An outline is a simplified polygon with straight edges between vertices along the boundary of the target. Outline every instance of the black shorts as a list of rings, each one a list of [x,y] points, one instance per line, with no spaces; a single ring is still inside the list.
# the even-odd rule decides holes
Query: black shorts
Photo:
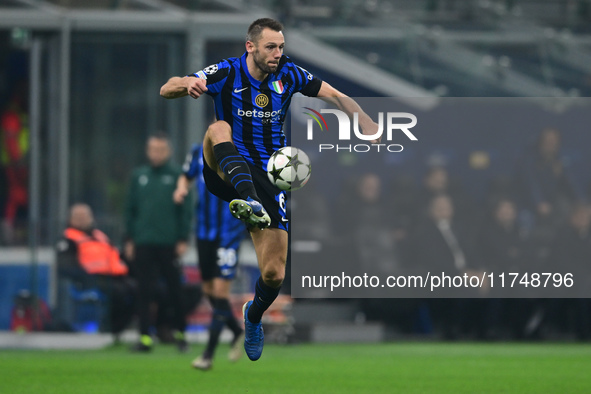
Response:
[[[288,231],[288,220],[286,216],[286,204],[287,194],[276,187],[271,183],[265,171],[248,163],[255,188],[263,206],[268,213],[271,219],[270,228],[277,228]],[[203,157],[203,173],[205,184],[210,192],[221,199],[229,202],[234,199],[239,199],[241,198],[232,185],[221,179],[215,171],[208,166]]]
[[[229,280],[234,279],[238,265],[238,250],[233,248],[221,248],[218,241],[212,241],[197,239],[197,249],[199,262],[199,266],[201,273],[202,281],[208,281],[217,278],[221,278]]]

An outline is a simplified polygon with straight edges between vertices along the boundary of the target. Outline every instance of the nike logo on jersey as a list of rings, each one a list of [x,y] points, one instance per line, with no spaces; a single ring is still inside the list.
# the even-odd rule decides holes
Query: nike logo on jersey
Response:
[[[238,168],[240,167],[238,166],[236,167],[235,167],[228,171],[228,175],[232,173],[232,172]]]
[[[240,89],[236,89],[235,87],[234,92],[235,93],[239,93],[249,88],[247,87]]]
[[[288,220],[287,218],[283,218],[282,216],[281,221],[285,223],[289,221]]]

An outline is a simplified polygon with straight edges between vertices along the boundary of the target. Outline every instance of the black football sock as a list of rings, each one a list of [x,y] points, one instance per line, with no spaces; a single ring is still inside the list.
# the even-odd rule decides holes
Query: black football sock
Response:
[[[248,311],[248,318],[249,322],[254,323],[259,323],[262,317],[262,315],[269,307],[274,301],[277,297],[279,293],[280,287],[276,288],[273,288],[265,284],[262,278],[263,277],[259,277],[256,284],[254,300]]]
[[[225,298],[220,298],[222,299],[218,299],[218,308],[223,311],[226,317],[226,324],[228,328],[232,331],[235,337],[239,335],[242,331],[242,329],[235,317],[232,310],[229,300]]]
[[[242,199],[247,200],[250,196],[250,198],[259,202],[261,201],[256,192],[252,179],[251,173],[247,163],[244,159],[238,152],[235,146],[230,142],[223,142],[213,146],[214,155],[220,167]]]
[[[212,359],[219,341],[219,338],[223,329],[226,319],[224,311],[218,308],[219,300],[212,297],[211,296],[211,300],[213,300],[213,312],[212,319],[209,330],[209,337],[208,341],[207,346],[202,356],[207,359]]]

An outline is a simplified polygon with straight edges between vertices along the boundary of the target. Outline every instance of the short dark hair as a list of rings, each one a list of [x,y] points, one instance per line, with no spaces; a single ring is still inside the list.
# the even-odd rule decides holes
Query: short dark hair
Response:
[[[266,27],[277,32],[281,32],[283,29],[283,25],[279,22],[273,19],[269,18],[260,18],[251,23],[249,27],[247,32],[246,41],[257,42],[261,36],[262,32]]]

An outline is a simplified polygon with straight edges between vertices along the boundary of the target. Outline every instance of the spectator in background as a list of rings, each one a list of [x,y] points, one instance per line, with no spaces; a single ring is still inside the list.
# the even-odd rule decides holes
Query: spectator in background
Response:
[[[427,272],[438,273],[444,272],[448,276],[462,275],[465,273],[469,275],[480,275],[479,266],[476,262],[473,253],[474,241],[469,234],[469,230],[461,221],[457,220],[452,199],[446,194],[434,196],[429,205],[428,217],[418,224],[411,238],[412,262],[413,269],[423,274]],[[432,310],[437,314],[436,319],[440,321],[445,338],[456,339],[464,330],[467,324],[481,321],[482,315],[480,310],[474,311],[479,314],[477,319],[473,321],[465,321],[469,310],[479,308],[480,304],[469,299],[449,299],[431,300]],[[474,297],[480,295],[475,292]]]
[[[5,242],[9,244],[24,238],[24,234],[15,234],[18,215],[26,212],[28,201],[28,160],[29,140],[28,117],[26,112],[27,98],[27,82],[21,81],[17,86],[9,104],[0,117],[0,161],[4,168],[7,193],[5,197],[2,228],[4,234]]]
[[[354,182],[352,193],[341,193],[342,198],[339,204],[335,221],[335,229],[344,236],[344,240],[355,246],[360,268],[366,270],[370,269],[381,274],[390,274],[395,273],[400,263],[398,258],[390,220],[392,216],[387,214],[388,207],[385,203],[382,193],[382,182],[379,176],[373,173],[366,173]],[[347,181],[346,186],[351,187],[348,183]]]
[[[457,206],[461,206],[462,210],[456,213],[457,218],[467,224],[472,215],[472,206],[470,202],[459,184],[454,184],[450,178],[449,174],[446,168],[439,166],[433,166],[428,170],[423,179],[423,188],[419,191],[417,201],[417,217],[424,217],[429,215],[430,206],[433,199],[437,196],[444,194],[448,195],[454,202]]]
[[[175,204],[172,198],[181,169],[170,163],[171,149],[168,137],[163,132],[148,137],[146,153],[150,164],[138,168],[132,173],[126,207],[126,228],[128,239],[126,246],[127,258],[133,261],[139,286],[139,295],[140,341],[132,350],[146,352],[152,349],[153,341],[150,335],[151,319],[151,308],[158,293],[159,280],[165,280],[173,311],[174,319],[172,325],[175,331],[174,336],[180,351],[188,351],[188,345],[185,336],[186,321],[183,307],[180,257],[186,252],[191,220],[191,198],[186,198],[182,204]]]
[[[558,233],[551,250],[550,266],[547,272],[553,272],[572,273],[576,287],[583,290],[581,294],[591,285],[591,211],[587,205],[579,204],[572,207],[568,222]],[[578,299],[564,299],[554,303],[562,306],[551,314],[563,311],[569,311],[574,313],[574,324],[577,337],[581,340],[588,340],[591,336],[591,301],[588,297]],[[559,320],[568,321],[568,316],[560,316]]]
[[[93,212],[87,204],[78,203],[71,206],[68,225],[63,234],[62,239],[56,244],[58,274],[59,278],[69,279],[82,289],[98,288],[109,300],[109,313],[110,319],[108,326],[113,334],[118,335],[129,323],[134,314],[134,303],[135,283],[128,275],[128,268],[122,261],[118,250],[110,242],[109,237],[95,227]]]
[[[560,132],[556,129],[548,128],[541,132],[534,151],[525,156],[521,173],[524,190],[524,200],[527,207],[536,214],[540,221],[553,225],[559,224],[567,217],[570,204],[577,199],[576,186],[569,175],[566,167],[560,156],[561,138]]]
[[[518,272],[524,267],[524,261],[526,253],[526,242],[517,225],[517,209],[514,201],[507,198],[501,198],[495,204],[492,215],[482,228],[479,240],[479,251],[485,267],[491,271]]]
[[[361,274],[366,273],[383,276],[400,274],[401,264],[398,245],[396,240],[392,223],[392,207],[384,196],[382,178],[375,173],[369,172],[354,180],[346,180],[345,187],[352,187],[352,192],[341,193],[341,199],[336,215],[334,228],[343,235],[342,241],[344,244],[339,253],[345,253],[349,251],[355,255],[356,266],[351,268],[342,268],[347,272],[354,270]],[[370,299],[360,300],[360,309],[368,320],[378,319],[390,325],[399,325],[402,316],[408,317],[416,307],[415,302],[400,303],[397,299]]]
[[[527,271],[527,242],[517,223],[517,208],[515,202],[508,198],[499,198],[494,205],[491,216],[485,221],[479,236],[477,249],[486,272],[502,273],[523,272]],[[527,310],[531,304],[530,300],[492,298],[484,301],[486,312],[482,326],[481,334],[487,339],[495,339],[500,335],[501,323],[505,322],[513,332],[518,333],[522,331],[525,321],[523,317],[527,314]],[[490,297],[499,297],[503,289],[497,288],[491,289]]]
[[[414,224],[417,218],[416,203],[418,197],[417,186],[413,178],[404,174],[398,174],[389,181],[386,193],[388,197],[388,204],[392,207],[388,211],[393,228],[394,236],[398,242],[405,243]]]
[[[329,214],[329,208],[325,196],[317,191],[317,187],[318,179],[311,178],[302,192],[298,193],[297,198],[290,199],[287,207],[290,218],[296,216],[297,225],[290,229],[292,239],[304,240],[309,239],[324,242],[328,240],[332,234],[331,230]]]
[[[428,217],[418,224],[412,238],[415,264],[425,269],[443,271],[456,274],[463,273],[470,268],[469,261],[471,254],[472,241],[466,228],[461,221],[457,220],[453,202],[450,196],[442,194],[433,197],[428,206]]]

